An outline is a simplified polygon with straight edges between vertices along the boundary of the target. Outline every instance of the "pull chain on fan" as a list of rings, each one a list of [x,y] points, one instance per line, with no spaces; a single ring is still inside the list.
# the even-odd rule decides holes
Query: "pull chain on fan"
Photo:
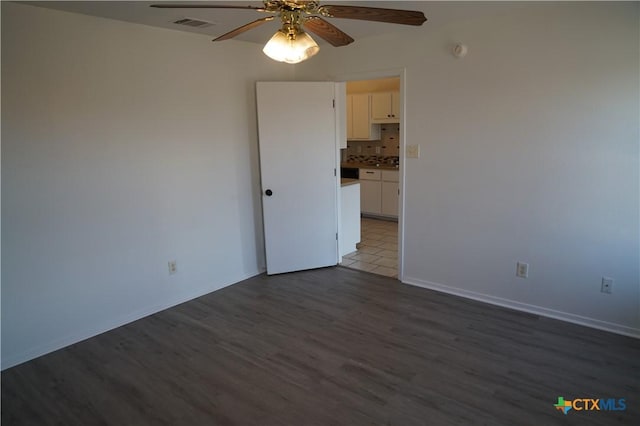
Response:
[[[427,20],[423,12],[380,8],[339,5],[330,5],[320,6],[319,1],[287,0],[263,0],[264,7],[227,5],[185,4],[169,4],[163,3],[151,5],[151,7],[173,9],[185,8],[192,9],[236,9],[251,10],[264,13],[271,13],[278,16],[282,22],[282,27],[274,35],[264,47],[263,52],[274,60],[293,64],[301,62],[311,57],[319,51],[319,47],[312,37],[304,31],[305,28],[323,39],[335,47],[346,46],[355,40],[323,18],[339,18],[383,22],[396,24],[420,26]],[[220,41],[227,40],[274,19],[276,16],[269,16],[246,24],[218,37],[212,41]]]

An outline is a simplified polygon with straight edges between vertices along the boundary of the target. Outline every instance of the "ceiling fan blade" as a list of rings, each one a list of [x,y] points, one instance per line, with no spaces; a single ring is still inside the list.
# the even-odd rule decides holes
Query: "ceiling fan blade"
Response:
[[[378,8],[353,6],[331,5],[320,6],[318,11],[325,16],[339,18],[363,20],[409,25],[420,26],[427,20],[422,11],[415,11]]]
[[[149,6],[155,8],[180,9],[180,8],[187,9],[241,9],[261,11],[266,11],[263,7],[248,6],[220,5],[194,4],[167,4],[161,3],[159,4],[153,4]]]
[[[257,27],[261,25],[266,22],[270,21],[274,19],[274,17],[265,17],[267,18],[262,18],[249,23],[237,28],[214,39],[213,41],[221,41],[225,40],[230,39],[240,34]]]
[[[330,23],[319,17],[313,16],[306,19],[303,25],[306,29],[312,32],[325,40],[335,47],[345,46],[353,42],[354,39]]]

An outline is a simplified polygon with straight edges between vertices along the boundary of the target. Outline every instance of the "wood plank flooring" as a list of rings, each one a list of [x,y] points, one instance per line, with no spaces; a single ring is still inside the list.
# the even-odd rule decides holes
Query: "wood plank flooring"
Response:
[[[2,425],[471,425],[578,425],[640,424],[640,340],[633,339],[405,285],[386,277],[338,267],[269,277],[259,276],[159,313],[2,372]],[[553,408],[558,398],[626,398],[627,411],[569,411],[566,416]]]

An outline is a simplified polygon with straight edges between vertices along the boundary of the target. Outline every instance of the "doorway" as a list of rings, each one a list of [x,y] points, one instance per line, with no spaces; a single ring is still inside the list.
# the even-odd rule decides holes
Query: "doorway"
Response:
[[[401,235],[400,230],[402,206],[401,199],[402,173],[401,154],[404,146],[403,121],[403,72],[385,75],[373,75],[367,78],[346,78],[348,136],[346,149],[342,149],[340,154],[341,166],[347,169],[359,169],[361,220],[360,218],[361,238],[354,251],[343,256],[340,265],[350,268],[401,279]],[[362,108],[366,108],[366,113],[362,113]],[[363,124],[363,117],[368,120]]]

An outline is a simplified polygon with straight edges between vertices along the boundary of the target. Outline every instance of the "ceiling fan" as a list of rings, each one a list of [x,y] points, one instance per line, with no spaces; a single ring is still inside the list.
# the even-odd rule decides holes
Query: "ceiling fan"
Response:
[[[263,52],[271,58],[277,61],[289,63],[299,63],[316,54],[319,50],[317,43],[304,30],[312,32],[322,38],[335,47],[345,46],[352,43],[354,39],[323,18],[340,18],[382,22],[407,25],[420,26],[427,20],[422,11],[415,11],[379,8],[341,5],[320,5],[319,1],[311,0],[263,0],[264,7],[231,5],[184,4],[178,3],[174,4],[162,3],[150,5],[151,7],[173,9],[241,9],[272,14],[273,15],[250,22],[218,37],[212,41],[220,41],[227,40],[277,18],[281,20],[282,26],[264,47]]]

